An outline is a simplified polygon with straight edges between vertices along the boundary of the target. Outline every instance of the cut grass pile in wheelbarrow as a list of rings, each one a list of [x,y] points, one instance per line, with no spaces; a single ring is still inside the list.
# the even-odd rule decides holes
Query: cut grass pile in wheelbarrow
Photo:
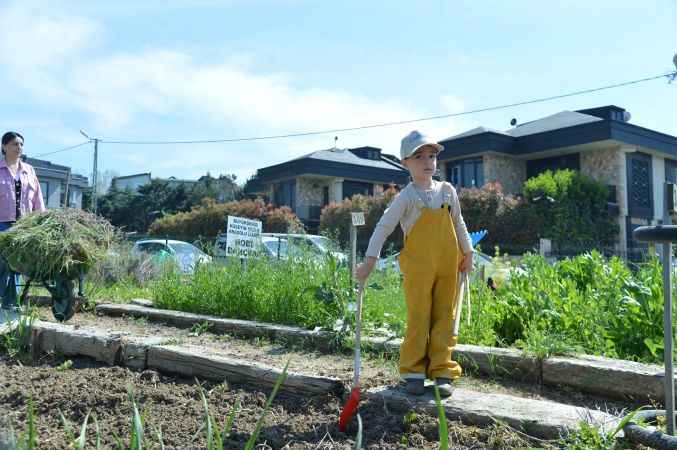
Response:
[[[104,257],[108,249],[118,238],[113,226],[107,220],[81,210],[73,209],[55,209],[36,213],[21,217],[10,230],[0,234],[0,254],[9,264],[12,269],[37,279],[50,279],[57,275],[72,279],[76,279],[80,272],[85,273],[98,261]]]

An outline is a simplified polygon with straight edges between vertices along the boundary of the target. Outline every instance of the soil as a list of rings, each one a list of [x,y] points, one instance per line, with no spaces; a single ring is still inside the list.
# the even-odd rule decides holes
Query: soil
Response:
[[[39,449],[65,449],[69,447],[60,417],[60,411],[73,424],[77,434],[87,412],[97,417],[104,448],[114,448],[116,435],[128,446],[131,433],[132,407],[127,390],[132,387],[137,404],[145,419],[146,436],[159,448],[156,430],[161,429],[165,448],[179,449],[206,448],[203,426],[204,412],[199,393],[200,385],[207,396],[210,413],[217,424],[223,424],[237,400],[242,404],[225,448],[240,449],[250,437],[261,414],[270,391],[246,385],[190,380],[149,370],[138,372],[126,368],[105,366],[88,358],[72,358],[72,365],[65,369],[62,364],[67,359],[58,355],[45,355],[37,362],[13,362],[0,352],[0,430],[3,417],[20,433],[26,430],[28,402],[31,398],[35,408]],[[69,325],[141,335],[170,337],[175,344],[202,345],[232,357],[262,362],[281,368],[289,358],[291,371],[337,377],[350,386],[352,376],[352,358],[350,354],[325,354],[259,339],[240,339],[226,335],[216,335],[200,329],[186,330],[149,322],[142,319],[105,317],[81,311],[70,321]],[[337,418],[343,406],[343,400],[330,394],[311,397],[279,393],[265,419],[258,442],[261,449],[353,449],[357,427],[354,419],[346,434],[337,430]],[[360,404],[360,415],[364,425],[363,449],[435,449],[439,447],[438,418],[422,411],[394,410],[377,401],[363,400]],[[462,378],[456,385],[483,392],[498,392],[604,409],[612,412],[630,406],[622,403],[586,396],[568,390],[547,388],[512,380],[484,378],[474,375]],[[449,420],[450,448],[467,449],[505,449],[548,446],[552,443],[533,440],[502,426],[476,427]],[[363,388],[397,383],[396,362],[370,354],[363,362]],[[88,429],[88,446],[94,446],[95,434],[93,423]],[[41,308],[39,312],[43,320],[53,320],[49,309]]]
[[[60,411],[72,423],[77,434],[87,412],[96,417],[102,434],[103,448],[114,448],[116,434],[128,446],[131,434],[132,407],[127,391],[131,386],[138,406],[145,418],[146,437],[156,444],[150,448],[160,448],[154,430],[161,429],[165,449],[207,448],[204,433],[199,431],[205,419],[197,382],[150,371],[136,372],[125,368],[105,366],[86,358],[74,358],[69,369],[57,370],[64,358],[50,356],[33,365],[20,365],[10,362],[0,353],[0,414],[22,433],[26,430],[28,400],[32,399],[36,416],[38,449],[68,449],[69,445],[60,417]],[[256,449],[352,449],[357,428],[354,420],[345,434],[338,431],[337,420],[343,404],[337,397],[329,395],[306,397],[278,394],[266,416]],[[424,413],[387,409],[377,402],[363,401],[360,405],[360,416],[364,424],[363,449],[434,449],[439,448],[437,418]],[[223,424],[237,400],[241,405],[225,448],[241,449],[252,433],[270,392],[243,385],[229,385],[199,381],[207,397],[210,411],[216,423]],[[497,426],[481,428],[448,421],[452,449],[502,449],[523,448],[531,444],[522,436]],[[95,430],[92,423],[88,428],[88,448],[94,448]]]

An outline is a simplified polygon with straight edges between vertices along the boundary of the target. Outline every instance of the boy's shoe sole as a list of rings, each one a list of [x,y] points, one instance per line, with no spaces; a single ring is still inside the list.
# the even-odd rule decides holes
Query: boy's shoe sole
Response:
[[[406,381],[406,392],[410,395],[418,396],[423,395],[425,391],[424,380],[422,379],[410,379]]]

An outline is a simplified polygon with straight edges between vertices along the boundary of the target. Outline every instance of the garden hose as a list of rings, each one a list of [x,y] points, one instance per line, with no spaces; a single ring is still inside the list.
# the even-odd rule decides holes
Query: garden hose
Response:
[[[638,424],[639,421],[646,422],[655,422],[657,418],[661,416],[665,417],[666,414],[665,410],[644,410],[633,414],[633,418],[623,427],[625,437],[632,442],[641,444],[653,448],[664,450],[677,450],[677,436],[672,436],[657,430],[650,430],[645,427]]]

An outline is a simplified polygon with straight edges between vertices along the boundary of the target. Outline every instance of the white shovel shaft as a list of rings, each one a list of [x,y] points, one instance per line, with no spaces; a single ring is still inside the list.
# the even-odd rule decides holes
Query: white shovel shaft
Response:
[[[356,306],[355,336],[354,363],[354,386],[359,386],[361,363],[361,326],[362,304],[364,292],[364,286],[361,282],[358,287],[358,292]]]
[[[457,300],[456,304],[454,321],[452,333],[453,336],[458,336],[461,316],[462,306],[464,297],[467,293],[468,297],[469,302],[469,290],[468,279],[467,273],[461,272],[459,274],[459,280],[457,294]]]

